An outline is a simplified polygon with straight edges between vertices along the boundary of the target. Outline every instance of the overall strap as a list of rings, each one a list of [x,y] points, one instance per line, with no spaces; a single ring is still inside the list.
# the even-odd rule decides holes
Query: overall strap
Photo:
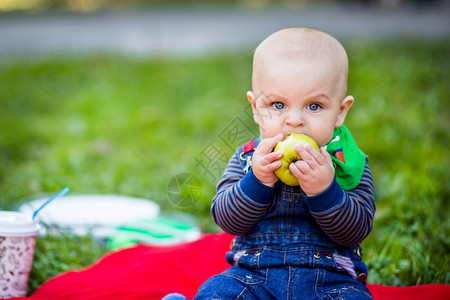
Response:
[[[240,160],[240,164],[243,169],[244,172],[246,173],[250,170],[253,153],[259,143],[261,139],[259,138],[254,138],[242,146],[242,151],[239,155]]]

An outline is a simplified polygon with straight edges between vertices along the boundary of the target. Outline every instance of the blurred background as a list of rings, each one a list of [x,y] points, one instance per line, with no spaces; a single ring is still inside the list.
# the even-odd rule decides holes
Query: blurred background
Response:
[[[201,232],[216,232],[220,229],[210,220],[209,209],[215,186],[235,148],[258,135],[245,94],[250,88],[252,51],[262,39],[278,29],[294,26],[314,27],[326,31],[339,39],[347,50],[350,62],[349,92],[357,99],[345,122],[368,157],[375,178],[377,211],[373,232],[364,243],[365,259],[369,266],[369,282],[393,285],[410,285],[434,282],[449,283],[449,225],[448,215],[450,192],[449,163],[449,104],[450,2],[446,0],[424,1],[388,0],[354,1],[236,0],[144,1],[80,0],[0,0],[0,204],[3,210],[12,210],[35,195],[49,195],[68,185],[75,194],[115,194],[148,199],[158,204],[162,211],[182,213],[194,217]],[[109,250],[104,243],[91,235],[80,235],[69,233],[38,237],[29,293],[49,278],[61,272],[87,266]]]
[[[374,4],[390,7],[398,7],[407,4],[419,4],[426,5],[445,2],[445,0],[346,0],[342,1],[332,0],[321,0],[317,1],[305,0],[215,0],[211,1],[201,0],[113,0],[18,0],[14,1],[10,0],[1,0],[1,8],[3,11],[22,10],[32,10],[61,9],[84,12],[88,12],[105,9],[127,9],[135,7],[139,7],[159,5],[188,5],[203,6],[207,5],[211,6],[222,5],[233,5],[237,4],[243,6],[249,6],[255,8],[263,7],[274,4],[297,8],[308,4],[315,3],[329,5],[327,4],[341,3]]]
[[[300,25],[320,28],[339,38],[373,39],[387,37],[409,36],[424,37],[441,37],[449,34],[448,10],[450,5],[448,0],[389,0],[341,1],[325,0],[319,1],[297,0],[228,0],[155,1],[69,0],[65,1],[49,0],[0,0],[0,11],[4,11],[0,21],[1,53],[36,53],[62,51],[70,52],[81,51],[126,52],[134,55],[165,54],[187,55],[214,51],[233,50],[253,47],[270,32],[283,27]]]

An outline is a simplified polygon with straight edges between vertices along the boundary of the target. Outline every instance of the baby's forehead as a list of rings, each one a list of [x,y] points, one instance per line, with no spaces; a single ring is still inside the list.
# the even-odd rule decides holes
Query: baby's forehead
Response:
[[[344,48],[336,39],[324,32],[317,30],[305,28],[289,28],[274,33],[264,40],[257,48],[255,52],[255,60],[271,58],[300,59],[311,59],[316,57],[326,59],[338,60],[345,64],[347,63],[347,57]]]
[[[282,30],[271,35],[260,44],[255,51],[253,62],[252,81],[252,87],[254,91],[259,92],[265,89],[265,83],[269,82],[275,78],[282,77],[284,81],[291,76],[299,76],[298,73],[307,70],[313,71],[317,74],[325,74],[328,81],[339,86],[338,90],[345,94],[347,89],[348,61],[345,50],[341,44],[331,36],[323,32],[313,29],[293,28]]]

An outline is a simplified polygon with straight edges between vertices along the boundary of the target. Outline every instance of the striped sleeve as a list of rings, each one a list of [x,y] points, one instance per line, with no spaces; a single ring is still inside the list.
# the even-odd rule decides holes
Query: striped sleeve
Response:
[[[229,162],[225,170],[223,178],[219,182],[217,186],[217,192],[212,201],[211,214],[213,219],[219,227],[226,232],[235,235],[243,235],[255,225],[265,214],[273,199],[275,188],[269,187],[264,185],[256,178],[251,169],[248,173],[244,173],[239,163],[239,159],[236,152]]]
[[[328,189],[318,195],[306,197],[306,202],[312,215],[325,233],[335,242],[343,246],[351,246],[362,242],[372,230],[375,211],[375,203],[373,179],[370,168],[367,162],[365,168],[360,184],[356,188],[344,192],[335,179]]]

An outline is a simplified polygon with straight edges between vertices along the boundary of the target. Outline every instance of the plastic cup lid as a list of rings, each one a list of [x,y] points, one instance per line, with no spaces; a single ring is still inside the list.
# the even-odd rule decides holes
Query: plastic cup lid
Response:
[[[18,212],[4,211],[0,211],[0,236],[4,236],[8,237],[10,236],[19,237],[34,236],[38,234],[40,228],[39,224],[32,220],[31,216],[23,213]]]

